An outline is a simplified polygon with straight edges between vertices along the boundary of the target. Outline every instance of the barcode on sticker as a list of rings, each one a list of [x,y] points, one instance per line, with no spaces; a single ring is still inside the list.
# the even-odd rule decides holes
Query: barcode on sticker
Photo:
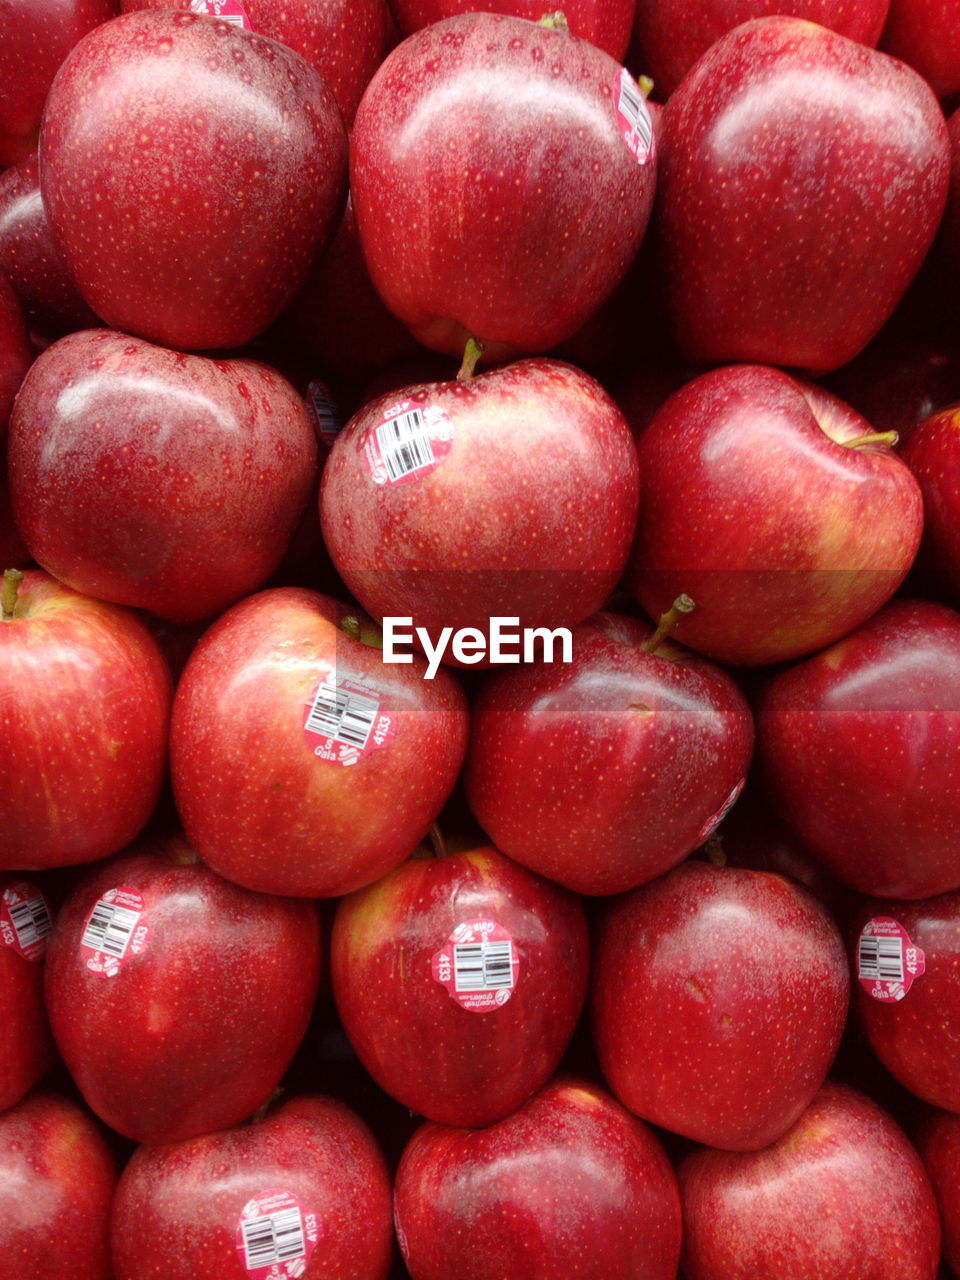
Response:
[[[858,977],[862,979],[900,982],[904,981],[903,942],[899,936],[886,937],[861,935],[859,942],[859,968]]]
[[[303,1224],[300,1208],[295,1206],[240,1223],[241,1227],[246,1268],[250,1271],[295,1260],[304,1256],[306,1252]]]
[[[337,687],[329,679],[320,684],[309,711],[305,727],[306,731],[330,738],[337,742],[362,750],[366,747],[379,711],[379,703],[376,699]]]
[[[239,15],[220,14],[219,16],[221,20],[242,28],[245,24],[243,16]]]
[[[513,986],[513,957],[512,940],[502,940],[454,944],[455,991],[462,992],[509,988]]]
[[[653,124],[643,94],[639,87],[628,74],[622,73],[620,80],[620,87],[617,107],[639,139],[645,152],[649,152],[653,134]]]
[[[436,459],[428,432],[428,427],[420,410],[412,409],[389,420],[376,428],[375,435],[380,454],[387,471],[389,481],[394,482],[414,472],[433,465]]]
[[[11,923],[16,934],[18,946],[24,950],[34,946],[48,936],[52,930],[52,921],[43,896],[39,894],[17,904],[8,904],[7,908]]]
[[[337,436],[342,426],[338,413],[327,388],[322,382],[315,380],[308,384],[308,405],[313,415],[315,427],[323,442],[329,445]]]
[[[140,912],[101,899],[97,903],[89,919],[81,941],[81,945],[112,955],[119,960],[124,958],[131,937],[140,917]]]

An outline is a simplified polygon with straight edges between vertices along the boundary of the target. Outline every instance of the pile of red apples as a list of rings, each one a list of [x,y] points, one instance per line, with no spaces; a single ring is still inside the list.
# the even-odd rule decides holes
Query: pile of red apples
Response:
[[[960,1266],[960,8],[942,0],[578,0],[551,14],[533,0],[388,0],[0,0],[0,1107],[0,1280],[947,1280]]]

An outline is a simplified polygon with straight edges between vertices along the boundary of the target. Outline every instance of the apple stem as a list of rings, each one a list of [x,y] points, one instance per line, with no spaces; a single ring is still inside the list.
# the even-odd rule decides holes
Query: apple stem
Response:
[[[547,28],[567,32],[569,32],[569,26],[565,14],[561,11],[555,11],[551,13],[544,14],[539,20],[538,24]]]
[[[249,1119],[249,1124],[255,1124],[265,1120],[270,1110],[283,1095],[284,1091],[283,1087],[276,1087]]]
[[[642,94],[645,99],[649,98],[654,88],[655,83],[653,79],[646,75],[640,75],[637,79],[637,84]]]
[[[2,588],[0,592],[0,620],[12,620],[15,615],[15,610],[19,588],[24,576],[22,571],[15,569],[4,570]]]
[[[467,341],[461,366],[457,376],[457,381],[463,383],[467,382],[473,377],[476,366],[484,350],[483,343],[472,337]]]
[[[686,594],[682,594],[675,599],[671,608],[662,614],[656,629],[652,635],[641,647],[647,652],[653,654],[671,633],[683,616],[692,612],[695,607],[694,601]]]
[[[869,433],[841,442],[844,447],[856,449],[874,445],[885,445],[893,448],[898,442],[899,438],[898,432],[892,431]]]
[[[444,858],[447,853],[446,843],[438,823],[434,822],[429,829],[429,834],[433,850],[433,856],[438,859]]]

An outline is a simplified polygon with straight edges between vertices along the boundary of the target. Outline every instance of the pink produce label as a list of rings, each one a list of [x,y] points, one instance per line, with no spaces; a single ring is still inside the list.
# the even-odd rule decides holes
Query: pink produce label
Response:
[[[190,11],[196,13],[211,15],[243,28],[253,30],[252,24],[242,5],[236,0],[191,0]]]
[[[314,380],[308,383],[306,401],[307,409],[319,441],[328,448],[332,446],[343,425],[327,385],[319,380]]]
[[[871,996],[880,1001],[895,1002],[905,998],[914,981],[925,972],[925,953],[913,944],[905,929],[897,920],[887,917],[875,917],[864,926],[858,941],[858,979]]]
[[[259,1280],[283,1280],[288,1277],[302,1277],[322,1232],[316,1213],[306,1212],[303,1203],[293,1194],[284,1190],[267,1190],[251,1199],[243,1208],[236,1233],[236,1248],[240,1263],[249,1276]]]
[[[446,946],[432,957],[432,975],[464,1009],[476,1012],[485,1012],[499,1008],[508,1002],[517,984],[519,960],[510,934],[493,920],[477,919],[458,925],[448,940]]]
[[[52,929],[52,918],[48,903],[41,890],[29,882],[21,881],[8,885],[0,898],[0,945],[11,947],[22,957],[28,961],[39,962],[45,954],[48,936]]]
[[[104,893],[87,916],[80,944],[82,954],[86,952],[86,966],[90,971],[114,978],[131,957],[142,954],[149,942],[150,930],[148,924],[143,920],[144,904],[142,897],[137,891],[126,887],[116,887]]]
[[[713,833],[736,802],[743,790],[746,782],[745,776],[737,782],[732,790],[717,812],[705,822],[697,838],[698,845],[704,843]]]
[[[411,400],[403,400],[385,408],[380,423],[368,431],[363,443],[363,453],[371,477],[377,485],[391,485],[407,483],[420,479],[436,468],[452,449],[453,441],[452,425],[443,410],[433,405],[415,405]]]
[[[389,744],[396,734],[395,719],[385,702],[382,694],[371,686],[350,678],[337,679],[332,671],[322,680],[307,707],[304,734],[312,753],[322,759],[344,766],[355,764],[373,750]]]
[[[620,72],[614,87],[614,97],[617,117],[622,137],[631,153],[640,165],[645,165],[653,159],[654,151],[653,124],[643,93],[629,72],[624,68]]]

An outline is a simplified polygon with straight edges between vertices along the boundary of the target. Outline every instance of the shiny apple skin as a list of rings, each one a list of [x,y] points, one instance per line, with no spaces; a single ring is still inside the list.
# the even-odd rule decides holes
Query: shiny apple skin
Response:
[[[865,1280],[936,1280],[939,1255],[940,1231],[932,1190],[919,1157],[900,1128],[872,1101],[850,1088],[828,1082],[789,1131],[767,1149],[747,1154],[705,1150],[687,1156],[678,1170],[685,1225],[683,1263],[688,1280]]]
[[[802,887],[776,874],[718,867],[692,860],[614,902],[603,917],[594,953],[592,1016],[599,1061],[612,1091],[636,1114],[677,1134],[725,1150],[756,1150],[775,1141],[797,1120],[823,1082],[836,1053],[848,1010],[849,982],[844,942],[826,909]]]
[[[194,650],[178,685],[171,738],[171,765],[176,802],[187,833],[202,858],[222,875],[258,891],[309,897],[334,897],[372,883],[401,863],[413,851],[439,813],[455,783],[466,750],[467,714],[465,695],[449,674],[440,670],[433,682],[422,679],[426,663],[386,666],[378,649],[346,636],[339,624],[349,615],[372,627],[362,614],[319,594],[300,588],[277,588],[258,593],[235,605],[210,628]],[[339,677],[365,675],[395,718],[395,739],[348,767],[316,758],[303,733],[308,707],[320,681],[331,669]]]
[[[76,593],[40,571],[26,571],[12,619],[0,621],[0,785],[4,837],[0,850],[0,869],[39,869],[92,861],[119,851],[141,830],[154,808],[165,773],[172,688],[169,669],[153,637],[135,613]]]
[[[321,481],[321,519],[326,545],[347,587],[374,617],[409,616],[436,640],[443,627],[475,627],[487,635],[492,617],[520,617],[520,627],[572,626],[601,607],[619,580],[636,523],[639,481],[635,447],[623,415],[599,382],[564,362],[541,358],[525,360],[461,381],[415,384],[380,397],[359,410],[336,439]],[[432,407],[445,413],[453,434],[452,449],[433,470],[406,484],[377,484],[365,459],[364,445],[390,405],[409,400],[414,407]]]
[[[664,114],[664,145],[658,194],[675,333],[686,355],[700,363],[758,362],[824,373],[847,363],[871,340],[896,306],[926,255],[941,217],[947,190],[949,153],[945,121],[931,88],[904,64],[817,25],[795,18],[770,16],[743,24],[717,41],[671,97]]]
[[[56,72],[71,49],[94,27],[114,17],[118,11],[117,0],[4,0],[0,38],[0,82],[9,87],[0,100],[0,167],[11,165],[23,159],[36,145],[44,105]]]
[[[167,620],[181,622],[213,617],[269,580],[290,541],[315,485],[318,446],[301,396],[271,367],[248,360],[215,360],[171,351],[115,331],[96,329],[69,335],[48,348],[35,362],[19,396],[9,438],[8,463],[14,515],[31,554],[48,572],[77,590],[113,602],[147,610]]]
[[[44,337],[56,338],[79,329],[95,327],[99,324],[97,317],[83,301],[67,270],[62,256],[53,239],[40,191],[38,155],[36,150],[0,175],[0,267],[6,274],[20,300],[27,323]]]
[[[581,905],[561,888],[533,875],[490,847],[435,858],[412,858],[375,884],[341,900],[331,938],[331,970],[334,994],[344,1028],[363,1065],[385,1090],[416,1113],[443,1124],[471,1127],[487,1126],[511,1114],[551,1077],[576,1025],[586,993],[589,952],[586,921]],[[433,976],[431,958],[445,947],[457,926],[475,919],[492,919],[510,934],[518,961],[517,980],[509,1000],[499,1008],[478,1012],[463,1008]]]
[[[195,13],[159,11],[122,15],[90,35],[67,59],[48,100],[40,142],[41,191],[54,236],[84,299],[109,326],[179,350],[231,348],[254,338],[281,312],[339,218],[345,196],[346,134],[335,98],[317,73],[297,54],[265,38]]]
[[[160,1273],[168,1280],[220,1280],[244,1273],[237,1252],[237,1233],[242,1210],[251,1199],[271,1189],[287,1190],[301,1201],[302,1211],[316,1213],[321,1235],[303,1275],[304,1280],[386,1280],[393,1251],[389,1177],[383,1156],[366,1126],[341,1102],[320,1096],[298,1096],[250,1124],[180,1142],[139,1148],[121,1175],[112,1218],[111,1241],[116,1274],[124,1280],[152,1280]]]
[[[675,1177],[662,1149],[651,1131],[595,1084],[565,1076],[556,1078],[510,1117],[479,1132],[427,1123],[410,1140],[398,1170],[394,1199],[397,1230],[407,1268],[413,1280],[532,1280],[675,1280],[680,1241],[680,1216]]]
[[[596,45],[618,61],[623,61],[628,48],[635,5],[633,0],[567,0],[563,10],[571,33]],[[393,8],[402,34],[407,37],[423,27],[460,13],[475,12],[472,0],[393,0]],[[541,0],[490,0],[484,11],[511,15],[537,22],[546,14]]]
[[[912,432],[902,451],[903,458],[918,480],[924,503],[924,529],[919,562],[951,602],[960,602],[960,406],[931,415]]]
[[[925,971],[916,978],[900,1001],[879,1001],[858,981],[854,981],[854,1008],[873,1052],[890,1073],[913,1094],[931,1105],[952,1111],[960,1111],[960,1085],[955,1068],[960,1045],[960,892],[954,891],[919,901],[872,899],[861,904],[850,925],[851,964],[856,975],[857,939],[864,924],[873,917],[884,916],[898,920],[913,944],[924,951]]]
[[[780,815],[837,877],[858,891],[883,897],[921,899],[960,887],[960,854],[955,836],[960,825],[960,716],[960,614],[929,600],[895,600],[847,638],[779,674],[764,691],[757,706],[757,752],[769,796]]]
[[[239,1122],[253,1114],[277,1086],[304,1034],[317,994],[321,961],[319,925],[313,903],[252,893],[228,882],[198,862],[182,840],[176,837],[131,851],[93,871],[62,907],[47,955],[46,998],[54,1038],[72,1076],[91,1109],[116,1131],[139,1142],[175,1142]],[[120,886],[137,892],[144,902],[141,922],[150,929],[145,947],[138,955],[129,950],[114,977],[87,968],[89,950],[80,946],[88,916],[104,893]]]
[[[351,125],[364,88],[396,39],[395,29],[387,0],[262,0],[244,0],[242,5],[251,30],[293,49],[318,71],[333,92],[347,125]],[[192,0],[120,0],[121,11],[127,13],[147,9],[190,10]]]
[[[697,604],[676,626],[674,637],[721,663],[739,666],[767,665],[811,653],[847,634],[887,602],[905,578],[919,548],[923,516],[919,485],[893,449],[881,443],[852,449],[843,443],[874,433],[871,425],[822,388],[800,383],[781,370],[741,364],[706,373],[672,395],[637,441],[644,494],[627,575],[629,589],[654,619],[683,591]]]
[[[747,774],[753,742],[752,717],[743,695],[725,671],[669,642],[653,655],[642,649],[654,628],[640,621],[602,612],[573,631],[574,661],[568,665],[540,663],[496,672],[481,690],[474,705],[466,781],[469,803],[476,819],[499,848],[521,864],[580,893],[594,895],[624,892],[672,868],[706,838],[705,830]]]
[[[84,1108],[52,1092],[34,1092],[15,1107],[0,1113],[0,1219],[3,1223],[4,1248],[0,1263],[1,1280],[25,1280],[44,1277],[59,1280],[113,1280],[109,1251],[109,1227],[111,1206],[117,1175],[114,1161],[99,1129]]]
[[[415,32],[389,55],[371,81],[358,110],[351,140],[350,182],[359,231],[371,278],[387,305],[426,346],[459,356],[470,335],[486,343],[488,360],[544,352],[575,332],[603,302],[626,271],[647,229],[656,178],[656,159],[639,165],[621,135],[615,111],[620,65],[587,41],[521,19],[497,14],[460,14]]]
[[[862,44],[877,46],[891,0],[723,0],[711,0],[706,5],[700,0],[638,0],[634,30],[642,55],[642,69],[653,78],[656,97],[666,99],[673,93],[696,62],[720,37],[746,21],[763,16],[785,14],[814,22]]]

